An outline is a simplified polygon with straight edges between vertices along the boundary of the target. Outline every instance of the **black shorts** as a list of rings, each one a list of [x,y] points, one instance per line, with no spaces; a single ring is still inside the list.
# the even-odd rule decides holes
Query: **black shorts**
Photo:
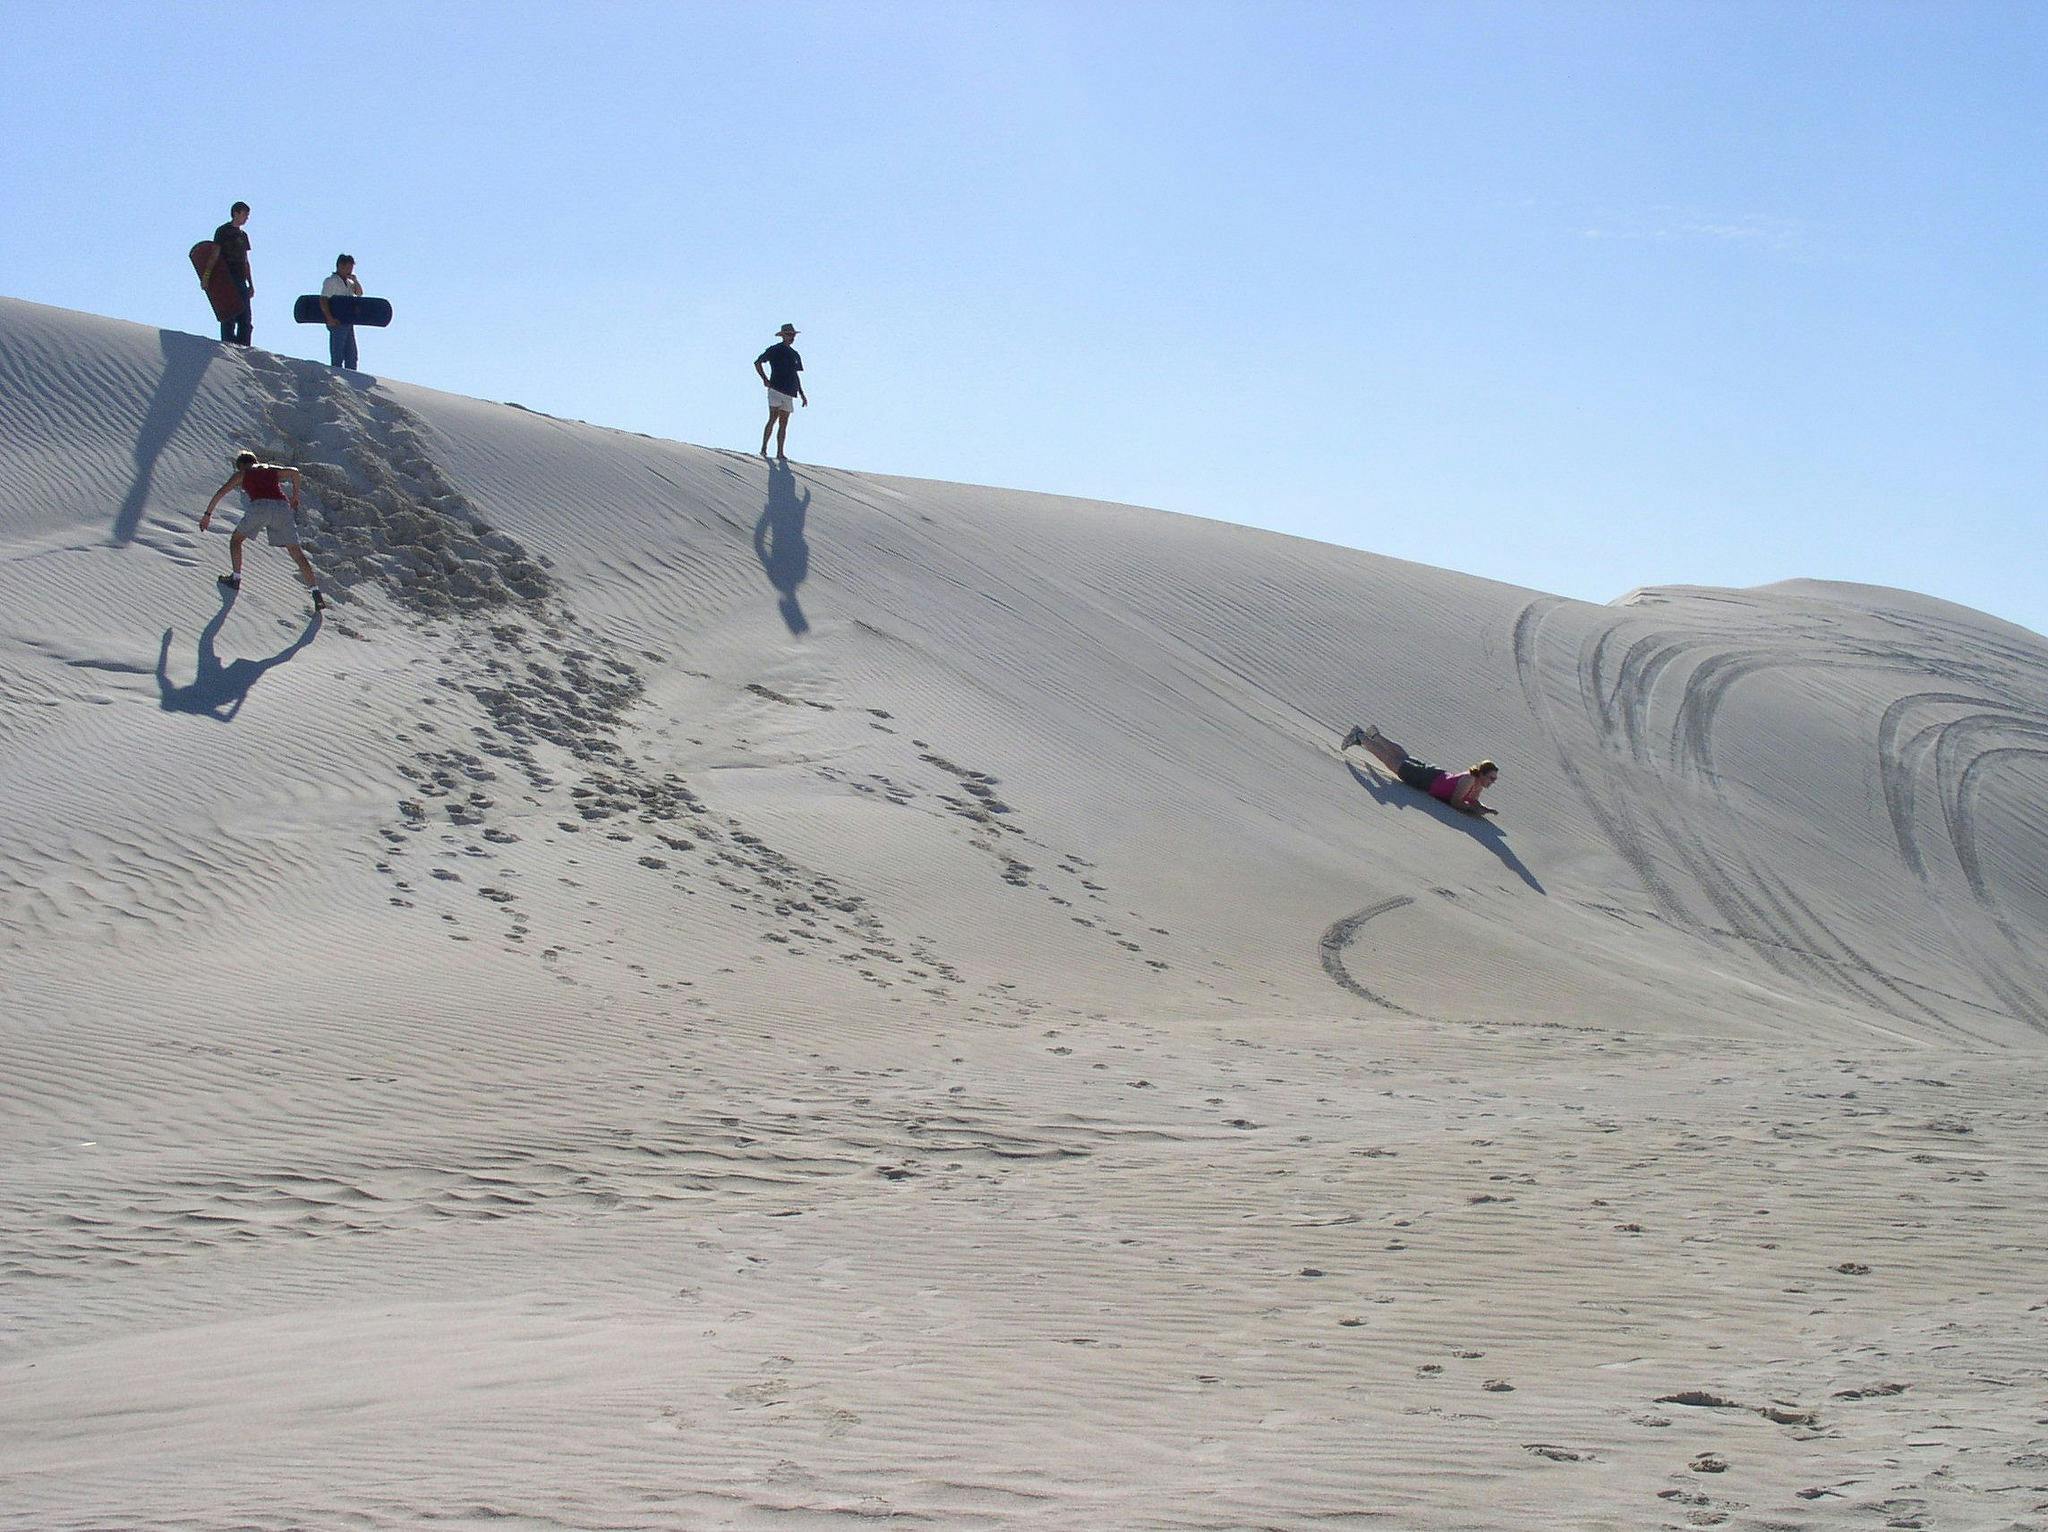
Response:
[[[1405,756],[1397,769],[1397,775],[1403,783],[1419,791],[1428,792],[1441,773],[1439,768],[1410,756]]]

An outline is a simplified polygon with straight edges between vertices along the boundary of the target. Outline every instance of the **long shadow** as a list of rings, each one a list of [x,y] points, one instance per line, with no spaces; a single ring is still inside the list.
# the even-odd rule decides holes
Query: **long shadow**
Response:
[[[806,485],[799,494],[794,474],[786,462],[770,461],[767,500],[753,533],[753,548],[771,584],[780,594],[778,607],[790,632],[798,636],[808,631],[809,624],[798,599],[798,589],[808,576],[809,552],[805,537],[805,524],[812,494]]]
[[[1404,810],[1419,809],[1442,823],[1465,833],[1491,851],[1531,889],[1547,896],[1547,892],[1507,844],[1504,832],[1490,820],[1480,819],[1451,808],[1434,797],[1382,778],[1347,759],[1345,763],[1353,778],[1371,794],[1378,803]]]
[[[134,447],[135,477],[116,517],[110,539],[116,547],[132,542],[152,487],[156,461],[182,422],[208,365],[218,351],[219,343],[188,334],[163,330],[159,335],[166,365],[147,412],[138,429]]]
[[[221,722],[231,722],[245,702],[252,687],[269,669],[289,661],[316,636],[323,622],[319,613],[314,613],[298,637],[280,652],[262,660],[238,658],[223,666],[214,647],[234,603],[233,592],[224,596],[219,610],[202,631],[197,646],[195,679],[186,686],[173,685],[168,674],[168,657],[174,631],[167,627],[162,638],[156,672],[162,710],[209,717]]]

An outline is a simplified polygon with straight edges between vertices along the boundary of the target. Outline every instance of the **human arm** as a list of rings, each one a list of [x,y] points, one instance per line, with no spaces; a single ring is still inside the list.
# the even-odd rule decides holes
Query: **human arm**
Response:
[[[288,486],[289,494],[289,502],[295,512],[300,506],[301,474],[296,467],[281,467],[278,471],[280,480]]]
[[[1484,784],[1470,773],[1460,773],[1462,780],[1452,795],[1451,805],[1462,812],[1478,817],[1493,815],[1496,811],[1484,805],[1479,799]]]
[[[753,365],[759,379],[764,386],[768,385],[769,378],[764,365],[768,353],[764,351],[761,355],[756,358]]]
[[[212,516],[220,501],[238,486],[242,480],[242,474],[238,471],[215,492],[201,516],[199,523],[199,530],[203,531],[207,530]]]
[[[330,300],[351,295],[361,297],[361,283],[351,274],[344,274],[338,270],[324,279],[319,292],[320,307],[323,320],[329,329],[339,328],[340,324],[331,305]]]

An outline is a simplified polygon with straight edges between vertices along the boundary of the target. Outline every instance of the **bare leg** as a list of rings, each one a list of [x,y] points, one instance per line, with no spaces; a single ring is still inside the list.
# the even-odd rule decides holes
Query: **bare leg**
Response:
[[[1362,731],[1360,742],[1365,749],[1392,771],[1398,772],[1401,763],[1406,757],[1406,752],[1401,747],[1389,740],[1374,726]]]
[[[779,411],[775,414],[777,429],[776,451],[778,457],[786,456],[786,434],[791,412]]]
[[[318,588],[318,578],[301,545],[293,544],[287,546],[287,551],[298,566],[303,582],[310,588]]]
[[[761,443],[760,453],[764,457],[768,455],[770,437],[774,429],[779,412],[771,408],[768,412],[767,422],[764,427]]]
[[[246,535],[238,531],[231,536],[230,545],[231,573],[237,577],[241,576],[243,565],[243,546]]]

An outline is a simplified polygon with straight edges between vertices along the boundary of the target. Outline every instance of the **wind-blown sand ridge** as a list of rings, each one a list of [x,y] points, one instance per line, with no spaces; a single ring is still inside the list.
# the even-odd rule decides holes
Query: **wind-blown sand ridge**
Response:
[[[0,308],[0,1527],[821,1526],[887,1516],[945,1528],[2048,1526],[2040,1172],[2048,1156],[2048,640],[1932,598],[1842,584],[1644,589],[1605,607],[1163,511],[847,472],[658,440],[4,299]],[[281,553],[252,543],[242,595],[217,596],[226,547],[196,517],[241,445],[305,470],[308,550],[337,599],[316,625]],[[1369,721],[1440,764],[1499,759],[1498,822],[1458,817],[1336,748],[1348,724]]]

